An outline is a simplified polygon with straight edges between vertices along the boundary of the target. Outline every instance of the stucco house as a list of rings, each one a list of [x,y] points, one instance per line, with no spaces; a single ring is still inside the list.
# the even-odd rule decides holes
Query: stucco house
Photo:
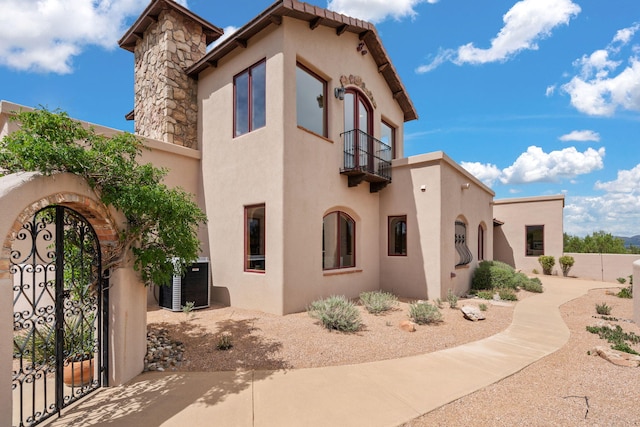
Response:
[[[561,203],[543,203],[539,200],[494,201],[494,192],[442,152],[404,157],[404,123],[419,116],[373,24],[294,0],[279,0],[210,50],[208,46],[223,35],[224,31],[171,0],[153,0],[118,43],[134,55],[134,109],[126,116],[135,122],[135,132],[153,149],[142,158],[170,169],[167,183],[193,192],[209,218],[201,233],[203,256],[210,259],[212,301],[279,314],[303,311],[312,300],[337,294],[356,298],[361,292],[382,289],[406,298],[427,299],[444,298],[449,290],[461,295],[469,290],[474,269],[480,261],[500,258],[519,268],[530,268],[540,251],[557,257],[562,254],[562,197],[550,198]],[[535,239],[535,254],[516,247],[527,235],[529,226],[543,226],[544,247]],[[8,103],[0,112],[0,129],[7,133]],[[513,211],[536,213],[531,221]],[[508,254],[509,248],[522,254]]]

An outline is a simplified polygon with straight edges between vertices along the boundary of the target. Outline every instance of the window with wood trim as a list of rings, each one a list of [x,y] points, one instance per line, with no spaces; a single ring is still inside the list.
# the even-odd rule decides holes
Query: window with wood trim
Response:
[[[319,76],[300,64],[297,64],[296,73],[296,103],[297,125],[319,135],[326,137],[328,136],[327,125],[327,83]]]
[[[407,256],[407,219],[406,214],[402,216],[388,216],[388,256]]]
[[[485,244],[485,230],[483,226],[479,224],[478,229],[478,236],[477,257],[478,261],[480,261],[484,260]]]
[[[471,251],[467,248],[467,237],[466,224],[461,221],[455,221],[455,247],[457,255],[456,267],[461,266],[468,265],[473,259]]]
[[[324,270],[355,267],[355,222],[348,214],[338,211],[327,214],[323,219],[323,240],[322,238],[323,266]]]
[[[395,159],[396,157],[396,144],[395,140],[396,136],[396,128],[383,120],[381,123],[381,131],[380,140],[385,144],[391,148],[392,158]]]
[[[265,204],[260,205],[246,206],[245,209],[245,271],[264,272],[266,269],[266,215]]]
[[[239,136],[265,126],[266,124],[266,61],[264,60],[240,73],[234,77],[234,137]]]
[[[544,225],[533,225],[531,226],[525,226],[526,230],[526,256],[539,256],[544,255]]]

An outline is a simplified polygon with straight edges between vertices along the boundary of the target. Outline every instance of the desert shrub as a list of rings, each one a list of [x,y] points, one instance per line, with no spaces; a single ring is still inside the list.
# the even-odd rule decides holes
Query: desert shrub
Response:
[[[426,324],[438,322],[442,320],[442,315],[437,307],[427,302],[417,302],[410,304],[409,310],[409,316],[415,323],[420,324]]]
[[[218,337],[217,343],[216,344],[216,348],[219,350],[227,350],[233,347],[232,339],[232,335],[230,332],[226,331],[221,333]]]
[[[533,279],[528,279],[521,288],[527,291],[532,292],[539,293],[543,293],[543,287],[541,281],[537,278],[531,278]]]
[[[457,307],[458,297],[453,293],[451,289],[448,290],[447,300],[451,309],[453,309]]]
[[[518,299],[516,294],[514,290],[510,288],[501,288],[497,290],[501,300],[510,301],[517,301]]]
[[[380,291],[374,291],[370,292],[362,292],[360,295],[360,302],[370,314],[379,314],[388,311],[398,304],[398,301],[396,296],[388,292]]]
[[[330,296],[330,297],[312,302],[307,310],[308,314],[313,318],[318,320],[326,329],[347,332],[353,332],[359,330],[362,324],[360,314],[356,306],[344,296]]]
[[[440,309],[442,309],[444,307],[443,300],[442,302],[441,298],[436,298],[434,302],[436,306]]]
[[[480,298],[487,300],[492,300],[494,295],[494,292],[490,290],[481,290],[476,293],[476,295]]]
[[[617,294],[618,297],[621,298],[629,298],[627,299],[633,298],[632,291],[632,286],[627,286],[629,287],[622,288]]]
[[[543,271],[543,274],[547,275],[551,275],[552,273],[553,267],[555,264],[555,259],[553,256],[545,255],[541,255],[538,259],[538,261],[542,267]]]
[[[640,337],[632,332],[628,333],[624,332],[618,324],[613,329],[608,326],[587,326],[586,329],[589,333],[598,334],[601,339],[605,339],[612,344],[611,348],[615,350],[637,355],[638,353],[627,344],[627,341],[636,344],[640,343]]]
[[[539,274],[539,272],[535,267],[533,270],[532,268],[532,273],[535,274]]]
[[[573,257],[565,255],[566,256],[563,256],[559,257],[559,261],[563,274],[564,277],[567,277],[570,269],[574,265],[575,261]]]
[[[514,285],[511,283],[515,270],[511,266],[505,263],[497,261],[482,261],[475,270],[472,280],[472,289],[477,290],[485,290],[500,287],[511,287]]]
[[[529,277],[526,274],[519,272],[515,273],[514,273],[511,279],[511,282],[509,287],[515,289],[520,288],[524,288],[530,281]]]
[[[621,284],[625,284],[626,282],[626,278],[622,277],[618,277],[616,280]]]
[[[488,307],[487,304],[483,303],[482,303],[478,306],[480,310],[480,311],[485,312],[483,311],[487,311]]]
[[[609,315],[611,312],[611,307],[606,304],[604,302],[600,304],[596,304],[595,309],[596,307],[596,312],[601,315]]]

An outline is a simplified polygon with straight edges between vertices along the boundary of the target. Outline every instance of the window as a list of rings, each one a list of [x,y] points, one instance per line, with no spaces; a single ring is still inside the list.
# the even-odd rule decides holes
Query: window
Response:
[[[245,207],[245,271],[250,271],[265,272],[265,229],[266,225],[265,220],[265,204],[250,206]]]
[[[296,70],[296,103],[297,125],[322,136],[327,137],[326,112],[326,82],[299,63]]]
[[[544,225],[535,225],[533,226],[526,226],[526,256],[537,256],[544,255]]]
[[[326,215],[323,219],[323,269],[334,269],[351,267],[355,267],[355,222],[350,216],[343,212],[333,212]]]
[[[406,215],[404,216],[390,216],[388,219],[388,255],[393,256],[407,256],[407,238]]]
[[[456,267],[466,265],[470,263],[472,259],[472,255],[466,244],[466,223],[459,221],[455,221],[455,245],[456,251],[458,255],[457,260]]]
[[[234,77],[234,136],[239,136],[265,126],[266,122],[265,110],[266,80],[266,62],[263,60]]]
[[[392,156],[391,158],[396,159],[395,144],[395,128],[382,120],[381,127],[381,141],[385,144],[390,147],[391,152]],[[384,159],[387,160],[392,160],[390,159]]]
[[[485,231],[482,225],[478,225],[478,240],[477,257],[479,261],[485,260],[484,259],[484,255],[485,237],[484,235]]]

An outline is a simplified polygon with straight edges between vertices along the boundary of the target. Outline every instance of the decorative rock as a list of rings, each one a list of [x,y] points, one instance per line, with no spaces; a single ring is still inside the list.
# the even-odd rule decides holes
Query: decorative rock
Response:
[[[147,353],[144,360],[144,371],[164,371],[168,369],[175,370],[176,366],[183,360],[184,346],[181,342],[172,340],[168,335],[168,331],[164,329],[157,329],[149,328],[147,335]]]
[[[629,367],[640,367],[640,356],[618,351],[604,346],[596,346],[593,352],[601,357],[606,360],[618,366]]]
[[[411,332],[415,332],[416,330],[416,325],[414,322],[407,320],[403,321],[402,321],[399,326],[403,331]]]
[[[465,318],[472,321],[484,320],[486,319],[485,315],[481,312],[479,308],[475,306],[465,305],[460,308]]]

